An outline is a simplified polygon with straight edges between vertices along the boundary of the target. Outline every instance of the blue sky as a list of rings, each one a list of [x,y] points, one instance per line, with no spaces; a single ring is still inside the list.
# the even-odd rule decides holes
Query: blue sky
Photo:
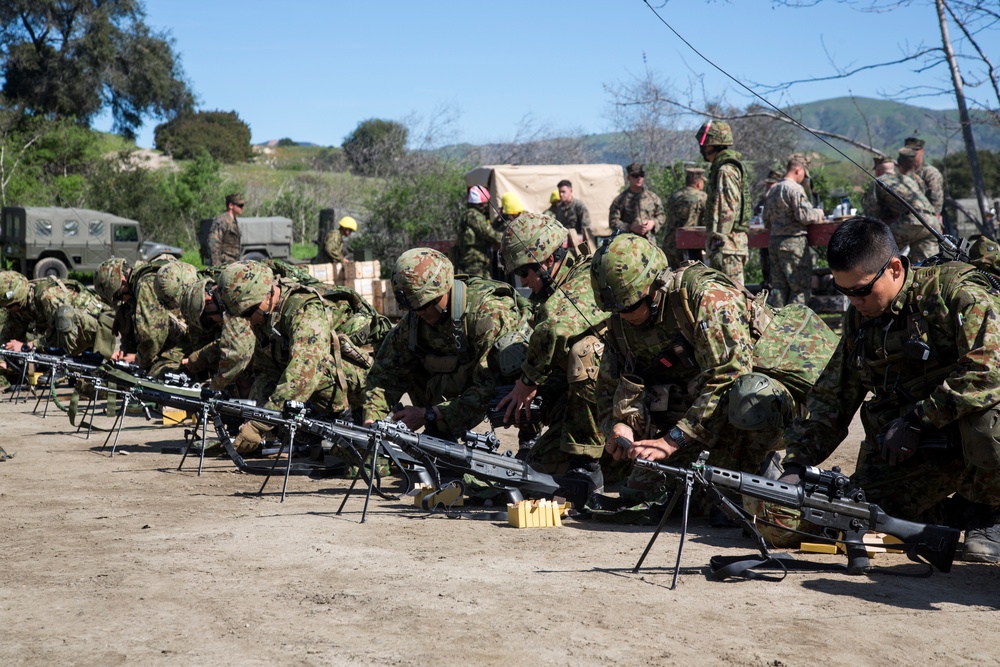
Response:
[[[643,54],[650,68],[682,89],[695,77],[709,94],[743,106],[749,96],[693,53],[658,20],[641,0],[507,0],[493,4],[442,0],[363,2],[288,0],[146,0],[148,25],[171,33],[202,110],[235,110],[251,126],[253,143],[285,137],[325,145],[339,145],[358,122],[371,117],[426,120],[443,107],[453,112],[449,141],[481,142],[512,140],[525,117],[552,131],[595,133],[615,130],[608,118],[610,97],[604,88],[643,73]],[[678,32],[709,57],[743,82],[771,83],[833,74],[831,59],[843,67],[899,58],[907,46],[941,44],[933,1],[920,0],[890,13],[869,14],[832,0],[807,8],[772,7],[769,1],[650,0]],[[846,80],[806,85],[767,97],[779,105],[849,95],[875,97],[904,85],[950,85],[944,66],[916,75],[903,65]],[[953,97],[913,99],[912,103],[933,108],[955,108]],[[153,120],[140,130],[139,146],[152,147]],[[994,62],[1000,62],[1000,39],[983,38]]]

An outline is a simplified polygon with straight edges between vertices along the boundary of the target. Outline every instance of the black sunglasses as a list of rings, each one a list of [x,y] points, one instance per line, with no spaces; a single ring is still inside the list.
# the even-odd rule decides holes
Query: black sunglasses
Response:
[[[522,279],[526,279],[530,270],[538,272],[540,265],[536,263],[532,263],[520,267],[514,270],[514,274],[518,277]]]
[[[640,172],[635,174],[630,174],[629,176],[633,178],[641,178],[645,177],[645,173],[644,172]]]
[[[850,289],[842,287],[833,282],[833,286],[836,291],[841,294],[848,297],[865,297],[871,294],[875,283],[882,277],[889,265],[893,257],[891,256],[877,273],[872,280],[865,285],[861,287]]]

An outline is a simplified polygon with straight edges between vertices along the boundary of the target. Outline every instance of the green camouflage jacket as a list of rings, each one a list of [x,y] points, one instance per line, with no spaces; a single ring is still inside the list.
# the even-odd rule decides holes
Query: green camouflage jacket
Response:
[[[455,266],[457,272],[482,277],[488,277],[490,269],[491,251],[495,244],[499,244],[502,238],[502,231],[498,231],[490,224],[485,215],[475,208],[469,206],[463,214],[459,224],[457,242],[455,250],[456,261]]]
[[[237,220],[227,212],[221,214],[214,219],[210,228],[207,239],[211,266],[218,266],[232,262],[239,261],[241,253],[241,237]]]
[[[749,181],[742,160],[742,154],[727,148],[716,156],[706,177],[706,205],[702,214],[701,223],[706,229],[706,249],[709,253],[748,255],[748,250],[746,234],[752,214],[749,190]]]
[[[932,165],[926,163],[909,174],[921,183],[922,190],[935,213],[939,215],[942,213],[944,202],[944,179],[942,173]]]
[[[824,213],[822,209],[813,207],[801,185],[785,177],[769,189],[764,198],[763,220],[766,227],[770,229],[771,237],[798,236],[807,235],[808,225],[824,221]]]
[[[554,203],[549,209],[558,221],[568,229],[573,229],[582,234],[585,230],[590,229],[591,223],[589,212],[585,204],[578,199],[573,199],[567,205],[561,201]]]
[[[1000,300],[989,288],[988,282],[969,265],[956,262],[931,267],[909,267],[902,289],[890,307],[890,312],[877,318],[863,318],[852,305],[845,314],[845,329],[838,346],[808,398],[808,419],[795,424],[784,432],[788,461],[820,465],[846,437],[854,414],[864,404],[862,418],[868,438],[873,439],[889,421],[904,416],[919,405],[925,423],[940,428],[967,414],[987,408],[1000,402]],[[920,360],[921,343],[928,347],[928,359]],[[912,351],[908,354],[903,347],[909,340]]]
[[[50,276],[29,281],[28,297],[25,304],[16,312],[8,312],[0,340],[19,340],[23,342],[32,341],[40,348],[56,345],[57,336],[55,330],[56,311],[62,306],[67,305],[80,310],[94,318],[108,308],[95,294],[77,281],[66,279],[61,280]]]
[[[911,242],[933,236],[905,206],[873,182],[869,186],[862,201],[863,212],[869,216],[877,218],[889,224],[897,241]],[[919,212],[932,227],[940,232],[941,226],[932,206],[923,193],[920,183],[911,176],[892,172],[881,175],[879,179]]]
[[[645,187],[638,194],[627,188],[614,199],[609,210],[609,225],[612,230],[617,229],[628,231],[630,226],[637,221],[650,219],[655,220],[655,225],[646,235],[647,239],[655,243],[655,238],[665,221],[665,214],[660,197]]]

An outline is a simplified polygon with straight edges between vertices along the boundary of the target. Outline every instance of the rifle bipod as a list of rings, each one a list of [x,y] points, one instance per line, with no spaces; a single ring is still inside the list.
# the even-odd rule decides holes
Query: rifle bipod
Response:
[[[202,472],[205,455],[207,447],[207,425],[210,409],[210,404],[204,403],[201,408],[200,419],[202,428],[201,432],[200,453],[197,474],[200,478]],[[181,471],[192,446],[195,441],[195,435],[193,432],[189,440],[187,437],[188,431],[185,431],[186,445],[184,453],[176,471]]]
[[[369,436],[369,446],[372,452],[371,462],[369,472],[365,471],[366,463],[365,459],[351,441],[341,439],[341,445],[354,454],[356,458],[357,469],[350,486],[347,490],[335,515],[341,515],[348,499],[355,487],[359,478],[363,478],[367,484],[367,489],[361,518],[359,523],[365,523],[371,495],[373,491],[383,499],[393,498],[381,491],[381,477],[378,470],[378,455],[384,448],[383,441],[372,432]]]

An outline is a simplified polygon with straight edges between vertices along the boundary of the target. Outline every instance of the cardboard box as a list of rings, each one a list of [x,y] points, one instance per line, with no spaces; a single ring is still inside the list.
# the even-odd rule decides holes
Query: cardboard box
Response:
[[[377,259],[372,261],[347,261],[343,262],[343,279],[345,284],[349,284],[352,281],[363,279],[371,280],[380,278],[381,274],[380,264]]]
[[[331,284],[336,284],[336,265],[329,263],[325,264],[321,264],[307,265],[307,269],[310,275],[324,283]]]
[[[163,425],[179,425],[188,419],[188,414],[186,411],[173,408],[164,407],[162,411],[163,421]]]
[[[373,281],[370,279],[357,279],[345,281],[344,286],[349,287],[363,296],[367,301],[372,302],[374,294],[373,289]]]

